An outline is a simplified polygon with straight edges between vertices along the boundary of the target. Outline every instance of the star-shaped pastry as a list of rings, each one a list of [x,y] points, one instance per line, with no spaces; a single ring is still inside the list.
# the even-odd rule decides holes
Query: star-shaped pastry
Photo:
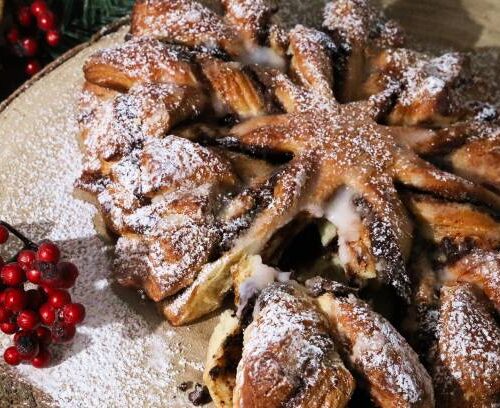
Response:
[[[494,149],[499,144],[495,112],[488,106],[462,102],[467,82],[466,59],[454,53],[435,58],[399,48],[404,42],[399,27],[362,1],[346,0],[333,3],[326,7],[324,32],[299,25],[288,31],[271,24],[272,9],[263,1],[224,0],[227,14],[223,17],[193,1],[142,1],[135,3],[130,40],[113,50],[98,51],[85,65],[86,85],[82,99],[82,134],[87,164],[78,185],[94,195],[109,228],[117,235],[117,278],[121,283],[144,289],[173,324],[185,324],[217,308],[231,287],[230,269],[245,255],[277,256],[291,235],[312,220],[325,219],[330,227],[328,243],[336,239],[336,250],[347,281],[357,285],[388,285],[403,299],[410,300],[413,283],[407,267],[414,245],[414,215],[425,219],[445,237],[457,242],[464,238],[414,204],[413,190],[426,194],[421,202],[434,209],[446,202],[454,202],[454,212],[468,211],[471,225],[478,216],[486,223],[497,223],[489,212],[500,209],[500,198],[491,186],[495,186]],[[473,233],[476,247],[491,249],[499,245],[500,238]],[[472,151],[483,153],[485,166],[475,168]],[[433,164],[443,162],[461,177]],[[279,159],[267,163],[261,158]]]

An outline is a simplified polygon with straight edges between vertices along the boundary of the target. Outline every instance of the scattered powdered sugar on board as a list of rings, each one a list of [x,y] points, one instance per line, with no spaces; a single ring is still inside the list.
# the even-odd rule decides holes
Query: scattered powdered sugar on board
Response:
[[[209,321],[185,328],[171,328],[159,315],[153,305],[141,301],[136,293],[115,287],[108,279],[111,265],[111,245],[106,245],[97,235],[93,225],[94,207],[73,197],[73,183],[81,171],[81,160],[76,138],[77,127],[75,117],[76,92],[82,85],[81,67],[85,59],[97,46],[85,50],[39,81],[9,105],[0,115],[0,219],[6,220],[37,240],[47,238],[55,241],[61,246],[66,258],[76,263],[80,270],[80,276],[72,293],[73,300],[84,303],[87,310],[86,322],[79,327],[74,342],[68,345],[53,347],[54,366],[40,370],[24,364],[13,370],[52,398],[57,406],[66,407],[82,406],[114,407],[118,406],[179,407],[189,406],[186,395],[177,391],[177,385],[186,380],[201,382],[205,349],[213,324]],[[124,37],[125,29],[98,42],[100,47],[114,45]],[[1,334],[0,345],[2,351],[11,341],[11,337]],[[8,368],[1,362],[0,371]]]

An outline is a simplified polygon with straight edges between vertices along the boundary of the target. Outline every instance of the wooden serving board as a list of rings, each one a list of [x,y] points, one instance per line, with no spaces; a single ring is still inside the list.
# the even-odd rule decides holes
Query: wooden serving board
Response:
[[[98,237],[93,227],[94,208],[72,197],[72,184],[81,169],[80,154],[76,141],[75,96],[83,81],[82,66],[87,57],[99,48],[112,46],[122,42],[127,31],[126,21],[121,21],[97,35],[93,40],[74,49],[46,68],[0,105],[0,218],[12,223],[36,239],[48,238],[58,242],[69,259],[79,266],[81,275],[72,296],[87,306],[88,317],[71,345],[59,348],[53,367],[39,371],[25,365],[11,370],[0,362],[0,407],[51,405],[73,407],[122,407],[126,406],[171,407],[190,406],[185,394],[176,388],[183,381],[201,381],[201,372],[208,340],[216,317],[210,317],[192,326],[174,329],[162,320],[152,305],[133,292],[116,288],[107,278],[110,268],[112,246]],[[500,3],[495,0],[423,0],[407,1],[386,1],[388,14],[400,20],[410,34],[420,42],[445,48],[500,47]],[[322,0],[290,0],[281,5],[281,16],[288,24],[300,21],[315,25],[320,22]],[[4,348],[11,339],[0,334],[0,349]]]

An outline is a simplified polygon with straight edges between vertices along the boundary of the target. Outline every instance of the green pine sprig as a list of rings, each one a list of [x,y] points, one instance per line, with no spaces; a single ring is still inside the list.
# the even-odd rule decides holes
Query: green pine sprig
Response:
[[[55,54],[59,54],[66,49],[86,41],[101,28],[117,19],[130,13],[134,0],[50,0],[49,3],[52,8],[57,11],[61,23],[60,27],[64,40],[64,46],[59,50],[55,50]]]

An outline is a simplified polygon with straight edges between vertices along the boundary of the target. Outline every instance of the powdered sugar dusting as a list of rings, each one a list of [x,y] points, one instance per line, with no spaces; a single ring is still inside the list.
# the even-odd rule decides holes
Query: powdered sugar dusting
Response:
[[[435,98],[446,90],[459,80],[461,74],[463,69],[463,57],[457,53],[449,53],[433,59],[422,58],[418,60],[414,66],[409,67],[404,76],[405,89],[398,102],[404,106],[408,106],[413,103],[417,103],[418,99],[431,98]]]
[[[332,339],[329,335],[327,322],[312,301],[298,285],[291,283],[278,283],[264,288],[256,303],[254,322],[244,331],[244,345],[242,358],[238,366],[235,395],[238,395],[238,388],[252,388],[256,396],[252,400],[262,407],[267,399],[279,402],[284,406],[305,406],[315,400],[323,401],[325,393],[334,399],[332,395],[339,394],[348,399],[352,390],[352,379],[335,351],[335,346]],[[314,395],[315,391],[322,395]]]
[[[93,49],[88,49],[34,85],[2,112],[2,126],[0,130],[0,217],[13,224],[36,239],[49,238],[61,245],[66,258],[76,263],[80,269],[80,276],[72,295],[75,300],[84,303],[87,308],[87,318],[71,345],[55,348],[55,366],[40,371],[24,364],[15,370],[51,397],[60,407],[89,406],[159,406],[185,407],[188,403],[184,396],[177,393],[176,386],[183,380],[200,378],[203,352],[196,342],[205,342],[202,326],[172,330],[162,322],[153,307],[139,302],[134,293],[118,292],[108,279],[111,268],[110,248],[97,237],[92,222],[95,212],[93,206],[72,197],[73,183],[81,169],[80,155],[76,140],[78,130],[75,118],[75,90],[81,86],[81,64]],[[102,41],[104,46],[117,42],[124,36],[123,31]],[[11,339],[0,334],[0,343],[4,348]],[[183,344],[179,345],[178,338],[183,338]]]
[[[386,47],[397,46],[401,44],[403,35],[401,29],[398,24],[391,20],[387,19],[382,11],[377,9],[371,1],[363,0],[338,0],[330,2],[325,6],[323,24],[326,28],[336,31],[345,39],[349,46],[364,46],[369,43],[373,42],[378,46]]]
[[[433,391],[430,377],[419,361],[417,354],[411,349],[404,339],[390,323],[381,316],[370,309],[368,305],[351,294],[344,298],[334,298],[334,317],[336,328],[342,341],[347,343],[350,348],[349,359],[353,367],[368,383],[375,399],[381,398],[385,395],[390,395],[392,403],[396,406],[403,403],[412,404],[421,404],[425,407],[425,402],[432,405],[433,401]]]
[[[469,283],[448,287],[444,287],[441,292],[442,304],[438,328],[439,338],[436,354],[436,362],[434,378],[441,390],[441,395],[444,403],[460,404],[464,401],[482,406],[481,400],[491,401],[498,397],[500,389],[500,329],[482,296],[477,294]]]
[[[144,289],[157,301],[188,286],[202,270],[197,280],[205,285],[214,277],[209,269],[218,263],[208,263],[227,249],[237,234],[264,213],[259,238],[269,236],[303,209],[324,207],[339,187],[347,184],[365,204],[363,220],[371,223],[372,254],[377,258],[377,270],[384,281],[391,284],[406,298],[410,279],[405,272],[405,250],[411,246],[409,224],[393,183],[410,167],[423,173],[406,179],[407,184],[426,189],[426,180],[459,183],[460,179],[427,166],[408,149],[401,147],[391,129],[375,123],[372,102],[337,105],[329,92],[327,97],[303,90],[283,75],[290,87],[277,91],[294,93],[291,103],[283,108],[290,113],[244,132],[230,135],[247,148],[267,148],[293,153],[294,158],[263,184],[245,190],[234,199],[244,209],[223,227],[214,213],[234,197],[232,192],[220,195],[219,187],[233,186],[234,178],[229,165],[212,149],[169,135],[159,141],[164,132],[155,126],[170,119],[168,108],[146,119],[143,114],[157,104],[139,99],[147,93],[147,86],[131,87],[129,95],[113,95],[113,102],[104,101],[101,113],[92,104],[82,112],[82,123],[88,127],[86,172],[99,171],[100,159],[108,160],[105,177],[92,187],[104,215],[113,220],[109,225],[122,235],[117,244],[118,262],[134,271],[122,278],[127,285],[143,286],[129,280],[143,279]],[[41,171],[36,184],[24,192],[25,185],[18,179],[22,196],[13,187],[5,208],[13,214],[28,197],[35,197],[42,209],[26,213],[28,222],[48,221],[46,236],[63,241],[71,258],[83,266],[84,277],[75,291],[94,313],[71,350],[62,350],[67,359],[47,372],[50,376],[45,382],[27,366],[19,370],[54,396],[63,406],[76,398],[87,398],[82,404],[100,405],[110,397],[113,403],[156,406],[167,401],[175,406],[172,389],[177,367],[200,369],[199,363],[182,358],[180,345],[173,342],[173,335],[166,335],[147,309],[147,320],[141,320],[115,296],[106,278],[109,267],[108,250],[96,237],[90,221],[94,213],[87,205],[71,200],[69,179],[77,176],[76,149],[70,140],[77,131],[70,119],[58,123],[70,124],[65,128],[50,124],[58,115],[71,118],[67,91],[65,102],[57,100],[52,110],[42,110],[32,134],[45,130],[44,146],[35,145],[40,156],[28,161],[23,151],[16,156]],[[318,368],[342,367],[322,326],[311,341],[303,326],[323,323],[311,304],[280,287],[276,296],[266,292],[274,304],[261,328],[263,336],[252,342],[248,354],[257,359],[255,378],[263,367],[273,377],[280,365],[260,358],[268,346],[289,340],[291,331],[300,333],[291,343],[295,366],[312,368],[312,376],[300,369],[296,377],[311,387],[319,377]],[[234,37],[234,26],[191,0],[158,2],[146,0],[136,2],[133,34],[148,34],[183,44],[221,47],[234,56],[240,51],[239,39]],[[424,372],[411,350],[391,326],[369,314],[369,310],[357,317],[374,331],[356,340],[352,351],[356,361],[371,356],[365,367],[374,371],[382,367],[390,375],[386,385],[406,402],[416,402],[432,393]],[[336,15],[331,24],[342,28],[350,45],[366,45],[376,36],[375,45],[397,45],[399,29],[362,0],[338,1],[339,9],[326,11]],[[169,81],[184,71],[181,66],[160,68],[168,72],[167,78],[158,78],[148,62],[163,62],[164,54],[153,48],[150,61],[136,48],[127,56],[127,48],[146,40],[133,40],[120,50],[101,53],[102,62],[120,65],[133,81]],[[424,76],[410,71],[406,85],[413,97],[422,89],[436,101],[459,74],[459,63],[448,55],[425,65]],[[259,7],[264,3],[243,0],[234,9],[234,18],[262,17]],[[183,301],[198,289],[193,285],[177,297],[170,311],[186,306]],[[99,116],[100,133],[92,134],[91,116]],[[229,285],[229,280],[215,282],[221,298]],[[246,236],[255,249],[264,245],[252,236]],[[189,330],[178,329],[184,341],[189,341]],[[13,173],[14,158],[7,157],[7,168]],[[265,295],[256,309],[257,314],[266,306]],[[300,51],[310,51],[317,36]],[[55,151],[59,154],[57,166],[51,161]],[[71,386],[61,387],[61,379],[68,380]],[[460,188],[473,187],[472,183],[462,182]],[[17,107],[30,105],[21,98]],[[140,6],[152,7],[141,15]],[[222,270],[235,260],[227,258]],[[404,94],[399,103],[408,106]],[[298,307],[292,314],[288,309],[289,305]],[[400,354],[406,359],[402,363],[396,359]],[[67,171],[60,175],[61,162]],[[192,106],[193,115],[202,110]],[[321,72],[312,70],[316,80]],[[7,215],[6,219],[16,221],[15,216]],[[145,272],[136,273],[145,263]],[[103,389],[113,389],[111,397]],[[332,377],[332,390],[338,381]]]
[[[178,43],[193,45],[201,45],[213,47],[221,47],[231,50],[237,41],[235,31],[225,24],[219,16],[209,9],[194,0],[174,0],[169,2],[145,0],[137,2],[132,17],[131,32],[135,35],[146,35]]]
[[[94,54],[85,64],[84,69],[87,76],[94,76],[98,77],[99,73],[95,74],[92,70],[94,65],[106,64],[121,71],[132,83],[137,81],[148,82],[153,82],[160,81],[165,82],[169,79],[185,74],[189,79],[190,70],[186,60],[182,53],[175,47],[166,45],[155,39],[146,37],[139,37],[131,40],[115,48],[106,48]]]
[[[226,14],[225,18],[233,25],[235,29],[239,31],[241,36],[248,41],[255,43],[262,34],[262,29],[271,13],[267,0],[223,0],[223,3],[226,9]]]
[[[464,282],[470,282],[475,284],[482,288],[486,295],[492,302],[495,307],[500,311],[500,252],[492,250],[474,249],[469,253],[452,265],[445,267],[443,271],[443,279],[448,280],[456,280]]]
[[[98,202],[107,214],[114,229],[121,232],[128,230],[136,234],[133,238],[128,236],[119,238],[117,247],[119,278],[122,283],[131,278],[144,282],[148,280],[147,292],[155,301],[174,294],[191,283],[222,237],[220,228],[215,219],[212,202],[222,184],[232,185],[234,178],[229,163],[213,151],[176,136],[168,135],[162,139],[145,138],[141,148],[135,150],[111,166],[111,177],[103,183],[107,186],[98,194]],[[150,199],[141,201],[140,196]]]

